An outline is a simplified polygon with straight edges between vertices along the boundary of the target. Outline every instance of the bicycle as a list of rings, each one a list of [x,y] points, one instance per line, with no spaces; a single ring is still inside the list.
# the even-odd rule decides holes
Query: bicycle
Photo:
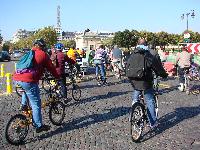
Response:
[[[9,143],[15,145],[19,145],[23,143],[25,139],[28,134],[29,126],[30,125],[34,126],[32,119],[32,111],[31,106],[30,106],[28,97],[25,91],[23,90],[27,99],[27,106],[26,110],[25,110],[20,113],[16,114],[10,118],[10,119],[6,125],[5,133],[5,137],[8,142]],[[43,109],[48,106],[49,106],[49,118],[52,124],[58,126],[60,126],[62,123],[64,119],[65,113],[65,106],[62,102],[57,99],[55,94],[50,88],[49,91],[47,100],[43,101],[42,106]]]
[[[131,138],[133,142],[139,142],[142,136],[143,131],[146,123],[147,125],[149,121],[148,122],[147,113],[147,109],[144,100],[144,96],[143,98],[144,93],[142,92],[139,96],[139,101],[133,104],[131,109],[130,120],[130,130]],[[156,91],[154,93],[154,100],[155,110],[156,118],[158,118],[158,91]],[[158,87],[159,85],[157,81],[157,85],[153,86],[155,87],[155,90],[158,90]]]
[[[49,90],[48,89],[50,86],[54,92],[55,91],[57,94],[57,95],[60,99],[65,98],[61,92],[61,88],[59,84],[55,84],[54,81],[54,80],[49,73],[45,73],[43,78],[42,79],[41,87],[45,90]],[[67,86],[72,85],[72,90],[71,88],[72,93],[72,97],[75,101],[79,101],[81,96],[81,91],[80,87],[76,84],[75,76],[74,78],[76,72],[73,72],[73,68],[69,73],[68,71],[68,74],[70,81],[66,86],[69,87]]]

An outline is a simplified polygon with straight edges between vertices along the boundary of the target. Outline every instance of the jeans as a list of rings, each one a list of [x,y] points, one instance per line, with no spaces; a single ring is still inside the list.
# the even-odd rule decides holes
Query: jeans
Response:
[[[65,75],[62,75],[61,80],[60,79],[59,84],[61,88],[61,93],[64,98],[67,98],[67,92],[66,79]]]
[[[96,72],[96,76],[98,76],[99,72],[99,68],[101,72],[101,77],[104,82],[106,78],[105,77],[105,67],[103,63],[99,64],[95,64]]]
[[[181,68],[179,66],[178,70],[179,76],[179,83],[183,83],[184,85],[185,81],[185,76],[184,78],[185,71],[186,69],[186,73],[189,73],[189,67]]]
[[[26,96],[27,95],[28,99],[29,99],[30,105],[32,109],[33,121],[34,127],[35,125],[37,129],[38,128],[42,126],[42,122],[41,105],[40,92],[39,87],[37,83],[30,83],[26,82],[16,81],[16,83],[22,87],[25,91],[26,92],[26,95],[25,96],[25,92],[22,96],[22,105],[26,105],[28,101],[27,100]]]
[[[152,127],[155,123],[157,119],[156,116],[155,108],[154,99],[154,91],[151,87],[151,89],[144,90],[144,99],[147,106],[147,116],[150,124]],[[142,92],[142,90],[134,90],[133,93],[132,97],[133,103],[138,102],[139,100],[139,96]]]

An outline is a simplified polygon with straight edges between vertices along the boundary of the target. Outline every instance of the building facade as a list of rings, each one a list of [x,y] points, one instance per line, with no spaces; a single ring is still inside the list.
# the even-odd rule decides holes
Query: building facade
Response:
[[[16,43],[17,42],[21,39],[26,38],[34,34],[34,31],[28,31],[24,29],[20,29],[15,32],[11,41],[12,43]]]

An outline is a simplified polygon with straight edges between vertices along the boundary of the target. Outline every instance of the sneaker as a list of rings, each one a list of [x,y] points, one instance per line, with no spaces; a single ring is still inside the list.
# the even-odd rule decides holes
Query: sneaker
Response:
[[[41,132],[50,130],[50,126],[46,125],[42,125],[41,127],[37,128],[36,129],[36,133],[40,133]]]
[[[177,88],[182,92],[184,91],[184,84],[182,83],[179,84],[181,85]]]

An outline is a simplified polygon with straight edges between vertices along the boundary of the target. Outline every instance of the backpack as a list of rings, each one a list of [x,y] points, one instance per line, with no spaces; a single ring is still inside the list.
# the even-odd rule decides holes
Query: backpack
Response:
[[[17,63],[16,66],[16,73],[21,73],[19,74],[23,73],[27,73],[33,71],[34,61],[33,63],[34,58],[34,54],[35,54],[33,50],[30,50],[26,52],[20,59]]]
[[[133,52],[129,58],[128,59],[126,67],[126,76],[130,78],[137,79],[144,79],[146,74],[145,71],[145,53],[143,53]]]

